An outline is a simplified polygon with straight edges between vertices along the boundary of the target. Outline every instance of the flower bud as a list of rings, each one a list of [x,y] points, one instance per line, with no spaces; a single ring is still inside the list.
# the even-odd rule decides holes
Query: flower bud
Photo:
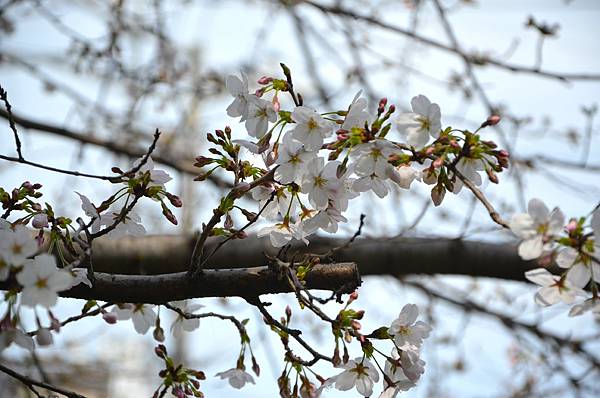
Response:
[[[578,226],[577,221],[576,219],[571,219],[565,228],[566,230],[569,234],[573,232],[577,229]]]
[[[281,107],[277,94],[276,93],[273,97],[272,101],[273,109],[276,111],[274,112],[279,112]]]
[[[33,218],[32,223],[32,227],[40,229],[48,226],[48,219],[46,214],[44,213],[37,213]]]
[[[173,206],[178,208],[182,207],[182,203],[181,198],[180,198],[176,195],[168,193],[166,195],[168,199]]]
[[[165,338],[164,334],[164,330],[159,326],[158,326],[154,329],[153,334],[153,336],[155,340],[160,342],[164,342]]]
[[[446,191],[446,189],[440,184],[438,184],[432,189],[431,194],[431,198],[435,206],[439,206],[442,202],[444,198]]]
[[[355,291],[351,293],[349,297],[348,304],[349,304],[356,300],[359,296],[357,291],[355,289]]]
[[[107,312],[103,313],[102,317],[105,322],[109,324],[115,324],[117,321],[117,315],[114,313],[110,312]]]
[[[497,176],[492,169],[486,168],[486,173],[488,176],[489,180],[493,183],[498,184],[499,180]]]
[[[497,124],[500,122],[501,118],[499,115],[490,115],[485,122],[482,123],[481,128],[484,128],[488,126],[492,126]]]
[[[351,327],[355,330],[360,330],[362,326],[361,327],[361,323],[356,320],[352,320],[351,323]]]
[[[42,188],[42,184],[38,183],[34,183],[36,184],[33,184],[32,188],[35,190],[38,190]]]
[[[261,78],[257,80],[257,83],[263,85],[265,85],[270,83],[274,80],[273,79],[272,77],[262,76]]]
[[[52,344],[53,342],[53,337],[50,330],[47,328],[39,328],[36,337],[37,344],[40,346],[48,346]]]

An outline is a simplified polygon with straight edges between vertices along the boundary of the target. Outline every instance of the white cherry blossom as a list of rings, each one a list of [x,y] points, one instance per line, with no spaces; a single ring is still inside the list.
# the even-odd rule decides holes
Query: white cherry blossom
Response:
[[[245,126],[248,133],[251,137],[261,138],[267,133],[269,122],[275,122],[277,119],[277,114],[275,111],[271,102],[254,96],[250,96],[248,103],[247,117],[245,121]]]
[[[392,167],[388,170],[388,174],[389,178],[393,181],[399,186],[404,189],[410,189],[411,184],[415,180],[420,180],[421,173],[417,170],[409,166],[402,166],[396,168]]]
[[[270,226],[265,227],[258,231],[257,236],[260,238],[265,236],[269,236],[271,244],[275,247],[283,247],[293,239],[302,240],[306,245],[309,242],[305,239],[305,235],[300,222],[290,223],[286,217],[283,222]]]
[[[173,323],[170,330],[174,337],[179,338],[182,336],[184,331],[189,332],[193,331],[199,327],[200,323],[200,319],[196,318],[188,319],[177,313],[177,317]],[[185,300],[180,301],[172,302],[170,304],[186,313],[192,314],[195,311],[199,309],[204,307],[204,305],[196,303],[191,303]]]
[[[364,128],[365,123],[370,119],[370,115],[366,109],[367,107],[367,99],[360,97],[362,91],[359,91],[354,98],[350,106],[347,114],[341,127],[342,129],[350,131],[354,127],[360,128]]]
[[[342,391],[347,391],[355,387],[362,396],[369,397],[373,394],[373,384],[379,381],[379,374],[375,366],[367,359],[356,358],[343,365],[344,371],[335,377],[335,388]]]
[[[308,151],[302,143],[294,139],[291,134],[287,133],[282,140],[282,144],[279,148],[279,154],[275,163],[280,166],[275,170],[275,179],[282,184],[286,184],[295,182],[299,184],[309,161],[316,157],[316,152]]]
[[[408,144],[416,148],[421,148],[426,145],[431,137],[438,138],[441,128],[441,114],[439,105],[435,103],[431,103],[428,98],[423,95],[419,95],[411,99],[412,112],[401,114],[397,120],[397,127],[399,131],[405,138]]]
[[[396,348],[394,348],[391,353],[391,357],[393,361],[387,360],[385,364],[384,371],[385,373],[394,384],[393,386],[389,385],[384,379],[384,385],[385,389],[384,392],[388,390],[387,394],[382,396],[387,397],[395,397],[399,391],[406,391],[415,386],[415,382],[407,377],[402,367],[401,357]],[[391,387],[392,391],[388,391]]]
[[[141,168],[137,171],[137,177],[140,177],[147,172],[151,173],[150,174],[150,182],[149,186],[162,186],[173,178],[164,170],[156,169],[153,161],[150,155],[147,160]],[[136,167],[143,161],[143,157],[134,162],[134,167]]]
[[[571,284],[571,282],[556,275],[551,274],[546,268],[538,268],[526,272],[525,277],[530,281],[535,283],[541,287],[535,295],[535,300],[539,305],[548,306],[555,304],[560,301],[570,304],[574,302],[578,295],[585,295],[585,292],[581,289]]]
[[[294,138],[304,144],[308,150],[317,150],[321,149],[324,139],[332,134],[332,123],[326,120],[318,113],[314,110],[305,106],[299,106],[294,109],[291,115],[292,119],[297,123],[291,132]]]
[[[417,349],[422,345],[424,339],[428,337],[432,329],[431,326],[421,321],[416,321],[419,312],[418,307],[414,304],[406,304],[402,309],[397,319],[393,321],[389,329],[389,334],[393,336],[395,344],[402,349],[410,348]]]
[[[575,305],[570,309],[569,314],[570,317],[578,316],[590,311],[596,316],[600,318],[600,299],[596,297],[592,297],[587,299],[581,303]]]
[[[153,309],[153,306],[148,304],[124,304],[120,306],[115,305],[111,311],[116,314],[118,320],[126,320],[131,319],[134,325],[136,332],[140,334],[144,334],[156,323],[156,314]]]
[[[13,326],[10,320],[6,318],[0,322],[0,353],[14,343],[22,348],[33,351],[34,347],[34,342],[33,338],[21,330],[17,327]]]
[[[230,94],[234,97],[234,101],[227,107],[227,114],[231,117],[242,117],[240,121],[245,121],[248,110],[248,99],[250,95],[248,91],[248,81],[246,76],[242,72],[242,77],[241,81],[237,76],[231,75],[227,76],[226,81],[226,88]]]
[[[329,200],[336,200],[343,192],[343,183],[336,177],[336,171],[341,162],[333,161],[326,163],[323,158],[319,157],[311,160],[307,165],[306,172],[302,180],[301,187],[301,192],[308,194],[309,201],[314,208],[319,209],[323,209],[327,208]]]
[[[57,268],[55,258],[51,255],[43,253],[37,256],[32,260],[25,261],[23,269],[16,276],[17,280],[23,287],[21,295],[21,303],[26,306],[33,307],[40,305],[44,307],[49,308],[57,304],[58,292],[71,288],[74,277],[68,271]]]
[[[371,190],[375,193],[378,197],[383,198],[387,195],[389,191],[389,187],[386,181],[374,173],[371,175],[361,177],[353,181],[352,189],[356,192],[365,192]]]
[[[587,253],[580,253],[572,247],[568,247],[557,253],[556,262],[561,268],[569,268],[567,275],[568,280],[577,287],[584,288],[592,278],[595,282],[600,283],[600,265],[593,261]],[[592,255],[600,252],[600,246],[596,246]]]
[[[296,204],[291,193],[286,187],[262,186],[258,186],[251,191],[252,198],[258,202],[258,211],[264,207],[262,214],[266,219],[273,220],[277,218],[279,214],[284,217],[288,212],[288,208],[290,214],[295,214]],[[267,204],[274,191],[275,195],[273,200]]]
[[[11,229],[0,230],[0,257],[6,263],[13,266],[19,266],[25,263],[29,257],[33,256],[38,251],[38,246],[31,233],[24,225],[20,224]],[[5,273],[8,271],[0,271],[0,272]]]
[[[544,250],[549,250],[551,247],[550,241],[553,236],[560,233],[564,224],[564,215],[557,207],[550,212],[544,203],[540,200],[534,198],[529,201],[528,208],[528,213],[517,214],[512,217],[509,224],[512,232],[523,240],[520,244],[518,250],[519,255],[525,260],[531,260],[541,256]]]
[[[219,377],[222,379],[227,379],[230,385],[236,389],[240,389],[244,387],[246,383],[250,383],[255,384],[253,377],[248,373],[241,369],[233,368],[226,371],[217,373],[215,376]]]
[[[351,154],[353,157],[357,159],[354,165],[354,170],[357,175],[362,176],[369,176],[374,174],[380,178],[387,178],[389,170],[393,167],[388,162],[388,157],[398,150],[393,144],[386,140],[382,139],[377,139],[366,143],[358,145],[354,148]]]
[[[330,206],[327,209],[319,211],[315,216],[303,221],[303,229],[306,235],[310,235],[320,229],[326,232],[333,233],[337,232],[339,222],[347,222],[347,219],[343,216],[339,210],[334,207]]]
[[[107,234],[108,238],[117,239],[128,235],[137,236],[142,236],[147,232],[141,221],[141,217],[132,209],[125,217],[112,231]],[[100,217],[100,226],[110,226],[119,219],[121,212],[121,208],[117,207],[113,207]]]

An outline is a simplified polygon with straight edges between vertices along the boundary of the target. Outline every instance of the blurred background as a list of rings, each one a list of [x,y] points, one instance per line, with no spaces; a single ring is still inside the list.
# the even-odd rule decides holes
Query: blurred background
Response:
[[[0,0],[0,84],[7,90],[27,158],[51,166],[108,175],[112,166],[126,168],[144,153],[156,128],[163,132],[154,160],[175,178],[167,187],[185,201],[176,228],[165,221],[157,205],[142,202],[141,215],[150,234],[192,234],[206,221],[218,203],[227,175],[217,175],[215,181],[194,182],[193,157],[207,153],[206,133],[230,124],[237,139],[245,136],[244,127],[224,113],[231,99],[224,87],[225,76],[245,72],[252,83],[261,76],[280,76],[280,61],[292,68],[296,90],[302,93],[305,103],[323,112],[344,109],[360,89],[374,107],[382,96],[406,112],[414,95],[423,94],[441,106],[443,125],[475,130],[491,113],[503,116],[499,127],[482,132],[511,153],[511,167],[498,185],[484,185],[485,194],[505,218],[525,210],[528,199],[540,196],[550,208],[558,205],[569,218],[587,215],[600,199],[600,149],[597,112],[600,92],[600,3],[594,0],[382,1],[244,1],[138,0],[90,1]],[[533,304],[534,288],[524,283],[466,276],[407,276],[402,279],[384,275],[366,277],[357,304],[370,314],[362,326],[368,329],[389,323],[407,302],[417,303],[435,332],[425,346],[426,371],[418,387],[404,394],[409,397],[598,397],[600,351],[598,322],[590,314],[568,319],[566,305],[542,310]],[[51,348],[37,349],[33,356],[17,347],[4,352],[0,360],[37,378],[46,379],[90,397],[151,396],[158,383],[159,362],[152,352],[152,335],[138,336],[128,321],[109,327],[100,319],[92,318],[64,327]],[[367,215],[362,237],[378,238],[429,237],[511,243],[515,238],[493,225],[483,207],[466,192],[447,196],[439,209],[430,205],[428,186],[415,186],[409,191],[396,190],[382,201],[368,195],[356,201],[338,237],[349,236],[358,228],[360,213]],[[239,299],[205,299],[197,301],[212,309],[250,319],[249,329],[263,373],[256,384],[237,391],[211,375],[235,366],[238,338],[229,324],[204,319],[199,329],[178,341],[169,334],[165,345],[190,367],[204,370],[209,377],[202,387],[207,397],[231,396],[260,397],[278,396],[276,380],[282,369],[282,351],[277,337],[265,328],[258,312]],[[43,183],[46,200],[61,214],[72,217],[80,215],[79,191],[98,203],[115,190],[111,184],[50,173],[4,161],[0,165],[0,185],[8,190],[26,180]],[[322,350],[332,350],[327,330],[296,307],[291,296],[268,297],[281,312],[287,303],[294,307],[294,320]],[[16,152],[3,107],[0,153],[13,156]],[[79,312],[84,302],[63,299],[54,314],[61,319]],[[21,386],[0,375],[0,396],[28,396]],[[564,343],[568,337],[581,342],[576,348]],[[323,376],[335,375],[335,370],[322,366]],[[348,395],[332,389],[324,397]]]

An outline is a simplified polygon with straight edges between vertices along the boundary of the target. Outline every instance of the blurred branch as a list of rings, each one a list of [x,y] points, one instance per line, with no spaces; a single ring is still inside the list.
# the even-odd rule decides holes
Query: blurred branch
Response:
[[[363,15],[336,5],[326,5],[310,0],[302,0],[301,3],[305,4],[317,9],[326,14],[335,15],[354,19],[358,21],[365,22],[374,26],[397,33],[429,46],[458,55],[466,60],[474,66],[480,67],[491,65],[501,69],[513,72],[532,74],[542,77],[554,79],[562,81],[583,80],[600,80],[600,74],[588,73],[562,73],[539,69],[534,67],[529,67],[507,63],[503,61],[477,54],[468,54],[457,48],[452,47],[435,40],[424,37],[411,31],[383,21],[373,16]]]
[[[329,260],[336,262],[356,262],[361,275],[451,274],[479,276],[524,281],[524,272],[537,266],[535,262],[520,260],[515,245],[436,238],[400,238],[392,239],[368,238],[358,238],[349,246],[337,251]],[[106,273],[151,275],[187,271],[195,237],[188,235],[156,235],[139,238],[101,239],[94,241],[93,260],[95,270]],[[207,268],[234,268],[268,263],[266,255],[275,256],[278,251],[270,246],[268,239],[260,239],[251,236],[245,239],[237,239],[228,243],[227,250],[217,251],[207,264]],[[347,240],[314,236],[311,240],[310,253],[326,253],[345,244]],[[223,238],[209,238],[205,244],[205,250],[210,252]],[[303,244],[293,244],[288,253],[302,253],[308,250]]]
[[[147,149],[136,149],[129,146],[116,143],[112,140],[106,140],[86,134],[81,133],[65,128],[51,124],[41,122],[28,118],[12,114],[15,123],[24,128],[46,133],[77,141],[81,143],[103,148],[117,154],[128,156],[132,159],[137,159],[147,153]],[[153,160],[156,162],[172,168],[178,171],[196,175],[198,174],[198,169],[193,166],[193,160],[186,161],[173,159],[167,155],[157,153],[152,155]],[[219,187],[229,187],[228,183],[213,175],[210,175],[209,180]],[[9,114],[4,110],[0,108],[0,117],[9,120]]]
[[[64,396],[71,398],[85,398],[85,396],[76,393],[71,391],[65,390],[47,383],[34,380],[11,369],[0,364],[0,371],[18,380],[29,388],[33,392],[39,397],[44,397],[36,391],[34,387],[40,387],[53,392],[58,393]]]

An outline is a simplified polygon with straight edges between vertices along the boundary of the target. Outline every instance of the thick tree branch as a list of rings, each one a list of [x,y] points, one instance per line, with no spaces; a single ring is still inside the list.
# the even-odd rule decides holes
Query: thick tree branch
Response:
[[[517,253],[516,245],[478,242],[452,239],[428,238],[399,238],[393,239],[357,238],[350,246],[336,252],[330,259],[337,262],[356,262],[362,275],[456,274],[516,280],[524,280],[524,271],[537,267],[535,262],[528,262],[521,260]],[[117,240],[105,239],[94,241],[93,258],[95,270],[108,273],[131,274],[160,274],[186,271],[189,265],[189,261],[195,240],[193,236],[162,235],[139,238],[126,238]],[[225,268],[264,264],[268,261],[264,253],[274,256],[278,251],[271,247],[268,239],[259,239],[252,236],[242,240],[233,240],[211,258],[206,268]],[[313,237],[308,248],[301,244],[295,245],[289,253],[299,252],[325,253],[334,248],[343,246],[347,239],[335,239],[323,237]],[[205,248],[209,253],[223,238],[208,238]]]
[[[127,275],[100,273],[95,273],[95,281],[93,289],[81,284],[61,293],[63,297],[90,299],[113,302],[144,303],[162,303],[192,298],[209,297],[256,297],[263,294],[291,292],[292,290],[286,280],[282,280],[277,273],[266,266],[249,268],[205,270],[199,278],[191,279],[186,272],[157,275]],[[337,291],[341,289],[341,293],[351,293],[362,283],[355,263],[337,263],[335,264],[315,265],[305,279],[307,289],[312,289]],[[5,290],[15,286],[14,282],[0,282],[0,288]],[[165,265],[169,265],[169,258],[164,258]]]

